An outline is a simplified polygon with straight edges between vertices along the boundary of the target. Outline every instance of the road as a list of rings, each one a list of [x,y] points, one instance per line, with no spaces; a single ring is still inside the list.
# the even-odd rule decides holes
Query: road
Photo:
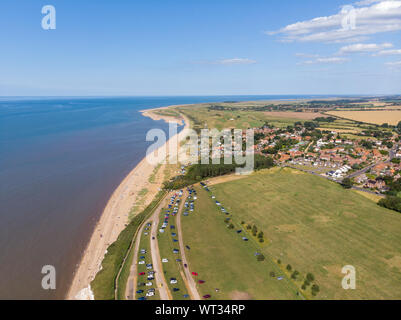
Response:
[[[316,172],[304,169],[297,168],[289,165],[284,165],[281,167],[287,167],[298,170],[314,175],[328,180],[333,182],[340,183],[340,181],[335,180],[329,177],[316,173]],[[384,195],[380,194],[378,194],[375,192],[367,189],[355,187],[355,185],[352,189],[360,191],[367,193],[376,195],[384,197]],[[364,168],[367,170],[368,170],[368,168]],[[377,164],[373,165],[374,166]]]
[[[141,226],[135,240],[134,249],[134,253],[133,260],[131,266],[127,284],[126,289],[126,299],[129,300],[133,300],[135,299],[135,295],[137,282],[137,261],[140,243],[142,233],[147,222]]]
[[[178,235],[179,245],[179,249],[181,254],[181,258],[183,266],[185,279],[184,280],[189,294],[192,300],[201,300],[200,294],[197,289],[195,280],[194,280],[190,271],[190,266],[187,260],[185,253],[185,247],[183,239],[181,221],[182,212],[184,207],[185,200],[183,200],[180,206],[178,213],[176,217],[176,226]],[[188,195],[188,191],[185,191],[181,199],[186,199]],[[187,268],[184,267],[184,264],[186,264]]]
[[[160,300],[172,300],[172,297],[166,282],[161,264],[161,260],[160,255],[157,238],[158,227],[159,223],[159,217],[162,210],[165,205],[166,198],[167,200],[170,195],[166,195],[152,215],[141,227],[140,232],[138,232],[135,242],[134,255],[132,263],[128,280],[127,291],[126,295],[127,299],[132,300],[135,298],[136,287],[137,283],[137,276],[138,254],[140,245],[140,241],[143,230],[146,224],[151,223],[150,242],[150,248],[152,260],[153,268],[155,272],[155,280],[156,286],[159,291]],[[151,239],[155,236],[155,240]]]
[[[389,152],[389,159],[388,161],[375,163],[371,165],[353,173],[347,176],[346,178],[353,178],[367,172],[371,169],[377,165],[382,163],[387,164],[391,162],[391,160],[395,158],[396,150],[398,149],[398,145],[395,145]]]

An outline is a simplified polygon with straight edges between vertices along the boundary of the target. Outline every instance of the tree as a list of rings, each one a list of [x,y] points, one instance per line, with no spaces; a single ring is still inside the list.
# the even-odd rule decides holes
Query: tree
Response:
[[[264,255],[261,254],[257,256],[257,260],[260,261],[264,261],[265,259]]]
[[[309,282],[313,282],[315,278],[313,274],[312,273],[308,273],[306,276],[307,281]]]
[[[312,291],[312,295],[313,295],[315,296],[320,290],[319,286],[315,284],[314,284],[311,289]]]
[[[264,234],[261,230],[258,235],[258,238],[264,238]]]
[[[344,178],[341,184],[345,189],[351,189],[353,187],[353,183],[351,179],[349,178]]]
[[[280,265],[281,264],[281,260],[279,259],[278,258],[277,263]]]
[[[275,276],[275,272],[271,271],[270,274],[270,275],[273,279]]]
[[[289,263],[286,267],[287,270],[290,271],[292,270],[292,267]]]
[[[256,236],[257,234],[257,228],[255,224],[252,228],[252,232],[253,236]]]

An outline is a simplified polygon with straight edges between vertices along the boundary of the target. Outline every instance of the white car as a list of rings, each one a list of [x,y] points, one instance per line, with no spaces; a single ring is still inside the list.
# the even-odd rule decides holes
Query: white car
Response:
[[[144,285],[147,286],[152,286],[152,282],[148,282]]]
[[[145,264],[145,261],[143,260],[141,261],[139,261],[138,264],[141,265]]]
[[[147,298],[148,297],[151,297],[155,295],[155,293],[153,292],[150,292],[146,293]]]
[[[162,259],[162,263],[168,263],[168,259],[164,258]]]

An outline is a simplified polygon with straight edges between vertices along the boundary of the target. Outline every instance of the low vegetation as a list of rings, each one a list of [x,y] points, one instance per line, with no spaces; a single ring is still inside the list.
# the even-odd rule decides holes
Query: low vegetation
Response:
[[[401,299],[401,287],[397,285],[401,280],[401,215],[381,207],[350,190],[346,190],[337,184],[315,176],[294,170],[277,168],[260,172],[245,178],[220,184],[213,186],[213,194],[225,205],[225,209],[242,221],[246,221],[262,230],[269,241],[268,245],[263,247],[261,252],[267,257],[279,257],[281,270],[285,270],[288,264],[291,268],[290,278],[297,269],[295,282],[301,291],[304,280],[301,275],[313,274],[316,280],[306,290],[308,298],[329,299]],[[341,283],[343,276],[341,270],[344,265],[353,265],[357,271],[357,290],[342,290]],[[276,270],[268,269],[269,273],[273,271],[277,274]]]
[[[125,288],[129,273],[130,266],[132,259],[126,259],[125,264],[124,261],[125,257],[127,256],[131,247],[131,243],[137,231],[141,225],[156,207],[160,200],[164,197],[165,193],[164,192],[160,192],[145,210],[135,216],[127,226],[120,234],[116,241],[109,246],[102,262],[102,268],[96,275],[95,279],[90,283],[96,300],[114,300],[115,296],[116,280],[121,267],[122,269],[120,276],[122,281],[118,280],[119,288],[119,296],[125,292]]]

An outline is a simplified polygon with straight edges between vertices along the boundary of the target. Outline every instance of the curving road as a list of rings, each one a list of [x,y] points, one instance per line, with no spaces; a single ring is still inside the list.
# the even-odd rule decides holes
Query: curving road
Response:
[[[134,250],[134,254],[129,276],[128,281],[126,292],[126,296],[128,300],[135,300],[135,295],[137,283],[137,275],[138,255],[140,244],[141,237],[143,230],[148,223],[152,224],[151,228],[150,237],[150,246],[153,268],[155,272],[155,281],[157,289],[159,290],[160,300],[172,300],[171,294],[168,288],[161,265],[161,261],[159,249],[157,239],[157,232],[159,223],[159,219],[160,213],[165,205],[165,202],[169,195],[166,195],[149,219],[144,222],[139,231],[136,237]],[[156,240],[151,240],[154,236]]]
[[[184,206],[185,200],[183,200],[180,205],[178,213],[176,217],[176,223],[177,231],[178,235],[179,245],[184,272],[184,277],[183,278],[187,288],[189,294],[192,300],[202,300],[196,286],[196,282],[194,280],[189,269],[190,266],[185,255],[185,246],[183,240],[182,230],[181,223],[181,217]],[[188,194],[186,190],[181,199],[187,199]],[[188,267],[186,269],[184,266],[185,263]]]

